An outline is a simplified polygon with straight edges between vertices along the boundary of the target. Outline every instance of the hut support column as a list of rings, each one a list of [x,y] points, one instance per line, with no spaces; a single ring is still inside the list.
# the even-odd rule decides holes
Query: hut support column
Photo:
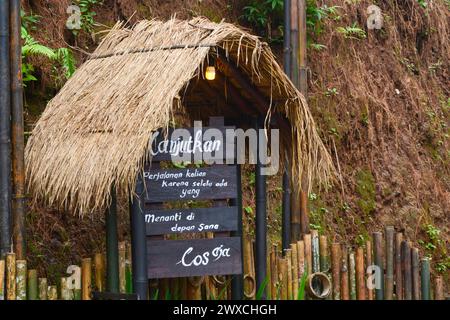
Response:
[[[10,186],[11,170],[11,132],[10,119],[11,115],[10,102],[10,63],[9,40],[9,1],[0,1],[0,256],[3,257],[10,251],[11,241],[11,190]]]
[[[130,218],[132,249],[132,265],[133,287],[134,292],[138,295],[138,300],[146,300],[147,298],[148,287],[147,268],[146,232],[145,227],[145,221],[143,211],[144,203],[142,199],[145,191],[143,179],[140,174],[137,179],[134,197],[130,205],[131,212],[130,213]]]
[[[285,167],[283,175],[282,186],[283,191],[282,200],[282,252],[290,247],[291,240],[291,234],[290,221],[291,217],[290,198],[291,194],[290,185],[289,164],[287,154],[285,157]],[[291,50],[290,27],[290,0],[284,0],[284,47],[283,51],[284,55],[284,71],[289,77],[291,72]]]
[[[106,212],[106,243],[107,265],[107,291],[113,293],[119,293],[119,269],[118,246],[118,239],[117,216],[117,200],[116,191],[114,186],[111,191],[111,203],[109,207]]]
[[[257,131],[258,139],[257,156],[256,154],[257,163],[255,167],[256,204],[256,262],[255,266],[256,272],[256,289],[260,290],[265,281],[267,272],[267,263],[266,259],[267,249],[267,237],[266,233],[267,231],[266,198],[266,176],[262,174],[263,165],[260,157],[261,151],[261,147],[265,147],[267,144],[264,136],[259,135],[259,130],[261,127],[261,117],[255,120],[255,128]],[[261,298],[265,299],[266,297],[264,292]]]
[[[22,260],[26,258],[25,223],[25,213],[26,209],[25,200],[25,176],[24,153],[24,129],[23,106],[22,67],[21,38],[21,27],[20,0],[10,0],[10,32],[11,36],[10,43],[11,49],[10,53],[11,63],[11,114],[12,126],[11,130],[12,144],[12,163],[13,185],[12,211],[14,252],[16,253],[17,259]]]

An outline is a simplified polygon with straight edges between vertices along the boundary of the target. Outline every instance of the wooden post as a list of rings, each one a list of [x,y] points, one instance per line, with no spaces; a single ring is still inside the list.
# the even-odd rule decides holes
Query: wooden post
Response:
[[[0,260],[0,301],[6,300],[5,299],[5,264],[5,260],[1,259]]]
[[[292,273],[293,299],[297,301],[299,286],[299,277],[298,256],[298,247],[296,243],[292,244],[291,243],[292,263]]]
[[[333,295],[333,299],[336,300],[340,300],[340,275],[341,253],[341,245],[338,243],[334,243],[333,242],[331,251],[332,269],[332,273]]]
[[[7,300],[16,300],[16,258],[14,253],[8,253],[6,256],[6,288]]]
[[[444,290],[443,277],[441,276],[437,276],[436,278],[435,276],[434,287],[434,300],[444,300]]]
[[[384,300],[384,268],[383,264],[382,243],[382,233],[380,232],[374,232],[373,234],[374,248],[374,259],[375,265],[379,268],[380,272],[381,279],[380,284],[380,288],[376,288],[375,290],[376,296],[376,300]]]
[[[355,253],[352,251],[350,251],[349,256],[349,281],[350,295],[350,299],[352,300],[356,300],[357,296],[356,287],[356,270]]]
[[[203,281],[203,277],[189,277],[187,283],[187,299],[190,300],[200,300],[202,299],[201,292],[201,286]]]
[[[280,300],[287,300],[288,298],[288,288],[287,267],[287,263],[286,258],[280,258],[278,261],[278,273],[279,271],[278,277],[280,281]]]
[[[126,246],[125,242],[120,242],[118,246],[119,256],[119,289],[120,293],[126,293],[126,267],[125,263],[126,259]]]
[[[395,232],[394,227],[388,226],[385,231],[386,239],[385,238],[386,244],[385,242],[386,248],[385,250],[386,254],[386,280],[385,291],[384,295],[386,300],[393,300],[394,284],[394,236]]]
[[[292,253],[291,249],[287,249],[286,251],[285,249],[285,255],[287,270],[287,299],[290,300],[293,298],[292,273]]]
[[[27,299],[30,300],[38,300],[38,285],[37,270],[28,270],[28,276],[27,291],[28,289],[27,295]]]
[[[27,298],[26,292],[27,278],[27,261],[25,260],[17,260],[16,263],[16,300],[26,300]]]
[[[94,257],[94,267],[95,275],[94,273],[95,281],[95,287],[98,292],[103,292],[104,290],[105,267],[104,262],[103,254],[99,253],[96,253]]]
[[[422,300],[430,300],[431,289],[430,286],[430,259],[428,258],[423,258],[422,260],[421,281],[421,286]]]
[[[126,293],[131,294],[133,291],[132,269],[132,263],[131,265],[132,259],[132,250],[131,246],[129,242],[127,242],[126,245],[126,262],[125,260],[126,266],[126,271],[125,269],[126,275]],[[179,281],[177,281],[177,284],[179,284]]]
[[[58,300],[57,287],[58,286],[52,285],[47,287],[47,296],[48,300]]]
[[[45,278],[40,278],[38,279],[39,293],[39,300],[47,300],[48,298],[48,288],[47,279]]]
[[[251,240],[248,235],[244,235],[242,239],[244,242],[243,246],[244,248],[244,262],[243,260],[244,266],[244,295],[248,299],[254,299],[255,287],[255,283],[253,265],[252,261],[253,259],[253,251],[252,244]]]
[[[317,230],[311,230],[312,250],[312,260],[313,258],[312,265],[312,273],[320,272],[320,260],[319,235]]]
[[[67,283],[67,279],[66,277],[62,277],[60,280],[60,294],[61,300],[71,300],[73,299],[71,290],[68,287]]]
[[[419,252],[418,248],[412,248],[411,253],[412,276],[412,290],[413,292],[412,296],[413,300],[420,300],[420,269]]]
[[[349,300],[350,298],[349,288],[348,265],[348,251],[346,246],[342,244],[341,253],[341,266],[340,283],[340,287],[341,293],[340,291],[341,300]]]
[[[403,241],[402,244],[402,261],[404,273],[403,283],[404,285],[404,299],[407,300],[412,300],[412,284],[411,263],[411,251],[410,246],[408,241]]]
[[[401,233],[396,233],[395,244],[395,280],[396,286],[395,284],[396,299],[399,300],[403,300],[403,280],[402,265],[402,261],[401,244],[403,240],[403,234]]]
[[[320,255],[320,271],[326,274],[328,274],[330,270],[330,260],[328,248],[328,244],[327,237],[323,235],[319,237],[319,245],[320,251],[319,249]]]
[[[298,260],[298,264],[299,275],[298,277],[300,281],[303,277],[305,272],[306,272],[305,259],[305,248],[304,241],[301,240],[297,242],[297,248]]]
[[[312,252],[312,241],[311,234],[305,234],[303,237],[304,246],[305,258],[306,268],[308,276],[312,274],[313,263]]]
[[[357,299],[360,300],[366,300],[366,287],[365,278],[364,257],[364,251],[362,247],[358,247],[356,251],[356,277],[357,295]]]
[[[86,258],[82,260],[82,300],[91,300],[91,284],[92,278],[91,280],[92,274],[92,263],[91,258]]]
[[[273,246],[272,250],[270,254],[271,275],[271,284],[270,282],[272,296],[271,297],[272,300],[277,300],[279,297],[278,286],[279,282],[278,277],[278,272],[277,253],[276,246]]]
[[[367,267],[372,266],[373,261],[372,254],[372,243],[369,239],[367,242],[366,240],[366,265]],[[374,298],[374,293],[373,289],[367,288],[367,299],[369,300],[373,300]]]

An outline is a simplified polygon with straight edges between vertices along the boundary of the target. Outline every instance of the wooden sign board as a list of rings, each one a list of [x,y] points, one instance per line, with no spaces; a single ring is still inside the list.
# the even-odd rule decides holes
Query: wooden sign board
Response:
[[[166,134],[161,129],[153,134],[154,138],[151,144],[151,148],[150,153],[154,162],[167,161],[180,162],[174,161],[183,156],[183,160],[191,163],[218,159],[229,161],[234,161],[235,157],[234,131],[234,127],[223,127],[212,128],[208,127],[174,129],[170,128]],[[234,133],[227,138],[227,129],[228,133]]]
[[[231,199],[237,197],[237,167],[224,165],[204,168],[168,169],[144,170],[144,178],[146,186],[146,202],[155,203],[169,201],[209,200],[222,199]]]
[[[197,208],[185,209],[163,210],[156,210],[148,209],[144,211],[146,226],[146,236],[169,234],[196,233],[205,232],[219,232],[236,231],[238,227],[238,207],[212,207],[210,208]]]
[[[147,256],[148,278],[150,279],[215,275],[229,275],[242,273],[241,250],[241,239],[237,237],[229,238],[200,239],[194,240],[147,240]]]

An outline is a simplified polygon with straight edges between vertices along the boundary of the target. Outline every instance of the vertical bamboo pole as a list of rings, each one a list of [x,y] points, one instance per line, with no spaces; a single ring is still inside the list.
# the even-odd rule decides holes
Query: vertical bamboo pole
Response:
[[[366,240],[366,267],[372,266],[373,261],[372,254],[372,243],[369,239],[367,242]],[[367,288],[367,299],[369,300],[373,300],[374,298],[374,293],[373,289],[369,288]],[[366,274],[367,276],[367,273]]]
[[[312,241],[311,234],[306,234],[303,236],[304,246],[305,258],[306,268],[308,276],[312,274],[313,263],[312,252]]]
[[[66,277],[62,277],[60,280],[60,294],[61,300],[72,300],[71,297],[70,290],[68,287],[67,283],[67,279]]]
[[[360,300],[366,300],[366,287],[365,280],[364,259],[364,251],[362,247],[358,247],[356,251],[356,273],[357,295],[357,299]]]
[[[98,292],[103,292],[104,290],[105,267],[104,262],[103,254],[99,253],[96,253],[94,257],[94,267],[95,275],[94,273],[95,283],[95,287]]]
[[[381,280],[379,284],[380,284],[380,288],[376,288],[375,290],[376,296],[376,300],[383,300],[384,298],[384,270],[383,263],[382,242],[382,233],[380,232],[374,232],[373,234],[374,248],[374,259],[375,265],[379,268]]]
[[[444,290],[443,277],[441,276],[437,276],[436,278],[435,276],[434,287],[434,300],[444,300]]]
[[[120,293],[126,293],[126,263],[125,265],[126,259],[126,246],[125,242],[120,242],[118,246],[119,258],[119,289]]]
[[[295,244],[291,244],[292,262],[292,277],[293,295],[293,299],[297,301],[299,286],[299,278],[298,257],[298,248],[296,242]]]
[[[203,281],[203,277],[189,277],[187,283],[187,296],[188,300],[200,300],[202,299],[201,292],[201,286]],[[223,289],[224,288],[221,288],[221,293]]]
[[[280,258],[278,261],[278,269],[279,273],[278,277],[280,280],[280,300],[287,300],[288,298],[288,286],[287,267],[287,263],[286,258]]]
[[[412,284],[411,263],[411,251],[410,246],[408,241],[403,241],[402,244],[402,255],[404,274],[403,282],[404,286],[404,299],[407,300],[412,300]]]
[[[297,242],[297,246],[298,264],[299,279],[300,281],[303,277],[305,272],[306,272],[305,261],[305,250],[304,241],[301,240]]]
[[[0,260],[0,301],[6,300],[5,299],[5,264],[5,260],[1,259]]]
[[[412,248],[411,254],[412,276],[412,284],[413,294],[412,296],[413,300],[420,300],[420,268],[419,270],[420,264],[419,252],[418,248]]]
[[[287,249],[286,251],[285,249],[285,255],[287,270],[287,299],[290,300],[293,298],[292,273],[292,253],[291,249]]]
[[[58,286],[52,285],[47,287],[47,296],[48,300],[58,300],[57,287]]]
[[[38,279],[39,293],[39,300],[47,300],[48,298],[48,292],[47,294],[48,288],[47,279],[45,278],[40,278]]]
[[[356,287],[356,269],[355,254],[352,250],[349,254],[349,279],[350,295],[350,299],[352,300],[356,300],[357,296]]]
[[[312,265],[312,271],[313,273],[320,272],[320,260],[319,235],[317,230],[311,230],[312,246],[312,260],[313,258]]]
[[[403,240],[403,234],[399,232],[400,233],[396,233],[395,244],[395,283],[396,299],[399,300],[403,300],[403,280],[402,265],[402,261],[401,244]]]
[[[394,239],[395,231],[393,226],[387,226],[385,230],[386,237],[385,241],[386,241],[385,245],[386,261],[386,273],[385,298],[387,300],[393,300],[394,284]]]
[[[6,255],[6,288],[7,300],[16,300],[16,258],[14,253],[10,253]]]
[[[269,248],[267,253],[266,256],[267,274],[267,278],[269,282],[272,276],[272,271],[270,263],[270,248]],[[271,287],[268,282],[266,286],[267,299],[270,300],[272,295]]]
[[[319,237],[319,245],[320,251],[319,249],[320,255],[320,271],[324,273],[328,274],[330,270],[330,259],[329,254],[327,237],[323,235]]]
[[[82,300],[90,300],[91,298],[91,288],[92,282],[91,284],[92,278],[92,271],[91,273],[92,267],[92,263],[91,258],[86,258],[82,260]]]
[[[28,289],[27,295],[27,299],[30,300],[37,300],[38,298],[38,285],[37,270],[28,270],[28,278],[27,291]]]
[[[430,262],[429,258],[423,258],[422,260],[421,281],[421,286],[422,300],[430,300]]]
[[[341,245],[338,243],[334,243],[333,242],[331,251],[332,269],[332,275],[333,295],[333,299],[336,300],[340,300],[340,275],[341,253]]]
[[[25,260],[17,260],[16,263],[16,300],[26,300],[27,296],[26,294],[27,274],[27,261]]]
[[[243,244],[244,250],[244,259],[243,263],[244,271],[244,295],[248,297],[250,296],[254,286],[254,279],[251,278],[252,258],[252,246],[251,241],[248,236],[244,235],[243,237],[244,245]]]
[[[349,287],[348,266],[348,251],[346,246],[342,244],[341,253],[341,266],[340,283],[340,287],[341,293],[340,291],[341,300],[349,300],[350,298]]]

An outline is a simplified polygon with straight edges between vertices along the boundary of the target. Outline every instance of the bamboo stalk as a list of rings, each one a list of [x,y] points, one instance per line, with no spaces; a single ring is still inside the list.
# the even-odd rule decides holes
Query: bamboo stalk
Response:
[[[50,285],[52,286],[48,286],[47,291],[47,296],[48,300],[58,300],[57,287],[58,286]]]
[[[366,240],[366,265],[367,267],[372,266],[373,262],[372,253],[372,243],[369,239],[367,242]],[[367,288],[367,299],[369,300],[373,300],[374,298],[374,292],[372,288]],[[367,276],[367,271],[366,274]]]
[[[419,252],[418,248],[412,248],[411,254],[412,274],[412,292],[413,292],[412,296],[413,300],[420,300],[420,269]]]
[[[1,259],[0,262],[0,301],[6,300],[5,299],[5,264],[5,260]]]
[[[404,299],[407,300],[411,300],[412,298],[412,284],[411,263],[411,251],[410,246],[408,241],[403,241],[402,244],[402,261],[404,273],[403,283],[404,287]]]
[[[332,269],[332,273],[333,295],[333,299],[336,300],[340,300],[340,275],[341,253],[341,245],[338,243],[334,243],[333,242],[331,251]]]
[[[380,232],[374,232],[373,234],[374,248],[374,259],[375,265],[379,268],[380,272],[381,281],[379,281],[379,285],[380,287],[375,289],[376,299],[377,300],[383,300],[384,298],[384,271],[383,264],[382,243],[382,233]]]
[[[203,277],[189,277],[187,283],[187,299],[190,300],[200,300],[202,299],[201,292],[201,286],[203,281]],[[225,288],[221,288],[220,292],[223,292],[221,291]]]
[[[270,248],[269,248],[267,253],[266,254],[266,267],[267,265],[266,276],[269,281],[270,280],[272,276],[272,271],[270,263]],[[271,287],[268,283],[266,286],[266,299],[270,300],[272,295]]]
[[[403,235],[402,233],[398,233],[396,234],[395,243],[395,285],[396,299],[399,300],[403,300],[403,282],[402,263],[401,244],[403,240]]]
[[[305,272],[306,272],[305,257],[305,250],[304,241],[301,240],[297,242],[297,247],[298,263],[298,267],[299,279],[302,279]]]
[[[293,299],[296,300],[298,296],[299,286],[299,278],[298,257],[298,248],[296,242],[295,244],[291,244],[292,260],[292,277],[293,295]]]
[[[319,235],[317,230],[311,230],[312,246],[312,260],[313,258],[312,265],[312,271],[313,273],[320,272],[320,256],[319,239]]]
[[[285,255],[287,270],[286,268],[287,274],[287,298],[288,300],[292,300],[293,296],[293,292],[292,279],[293,279],[292,274],[292,253],[291,249],[286,249],[285,251]]]
[[[364,259],[364,251],[362,247],[358,247],[356,251],[356,277],[357,295],[357,299],[360,300],[366,300],[366,289],[365,280]]]
[[[340,291],[341,300],[349,300],[350,298],[349,287],[348,266],[348,252],[347,248],[344,244],[341,249],[341,264],[340,283],[340,287],[341,293]]]
[[[319,239],[319,245],[320,251],[319,249],[320,255],[320,271],[326,274],[328,274],[330,270],[330,259],[328,247],[328,241],[326,236],[322,235]]]
[[[352,300],[356,300],[357,296],[356,289],[356,269],[355,254],[352,250],[349,254],[349,279],[350,299]]]
[[[434,300],[444,300],[444,290],[443,277],[441,276],[437,276],[436,278],[435,276],[434,287]]]
[[[119,289],[120,293],[125,293],[126,291],[126,267],[125,263],[126,259],[126,246],[125,242],[120,242],[118,247],[119,257]]]
[[[92,263],[91,258],[86,258],[82,260],[82,300],[91,300],[92,272]]]
[[[170,289],[172,293],[173,299],[174,300],[179,300],[181,299],[180,294],[180,283],[179,278],[173,278],[171,279],[170,280]],[[208,280],[208,284],[209,284],[213,283],[213,279],[210,277],[206,277]],[[207,294],[207,299],[211,299],[212,295],[210,293],[209,298]],[[217,292],[212,293],[214,294],[213,297],[217,297]],[[128,292],[128,287],[127,289],[127,293],[131,293],[132,292]],[[216,287],[214,286],[213,286],[214,288]]]
[[[271,285],[270,283],[272,296],[271,295],[272,300],[276,300],[279,298],[278,287],[278,268],[276,251],[276,247],[274,246],[270,254],[270,263],[272,272],[271,273]]]
[[[386,237],[386,265],[386,280],[385,291],[384,295],[386,300],[392,300],[394,291],[394,236],[395,232],[394,227],[388,226],[385,231]]]
[[[66,277],[62,277],[60,280],[60,294],[61,300],[72,300],[72,290],[68,288],[67,278]]]
[[[428,258],[423,258],[422,261],[421,282],[421,286],[422,300],[430,300],[430,259]]]
[[[7,300],[16,300],[16,258],[14,253],[8,253],[6,256],[6,288]]]
[[[47,279],[45,278],[40,278],[38,279],[39,293],[39,300],[46,300],[48,299],[48,295],[47,291],[48,291]]]
[[[16,300],[26,300],[27,298],[26,292],[27,276],[27,261],[25,260],[17,260],[16,263]]]
[[[28,274],[27,281],[28,282],[27,287],[28,292],[27,293],[27,299],[30,300],[38,300],[38,285],[37,270],[28,270]]]
[[[287,275],[287,262],[285,258],[280,258],[278,261],[278,277],[280,281],[280,300],[287,300],[288,298],[288,285],[287,280],[288,282]]]
[[[305,258],[307,274],[310,275],[312,274],[313,263],[312,252],[312,241],[311,234],[306,234],[303,236],[304,246]]]
[[[94,257],[94,270],[95,272],[94,276],[95,280],[95,287],[98,292],[103,292],[104,290],[104,282],[105,268],[103,255],[101,253],[97,253]]]

